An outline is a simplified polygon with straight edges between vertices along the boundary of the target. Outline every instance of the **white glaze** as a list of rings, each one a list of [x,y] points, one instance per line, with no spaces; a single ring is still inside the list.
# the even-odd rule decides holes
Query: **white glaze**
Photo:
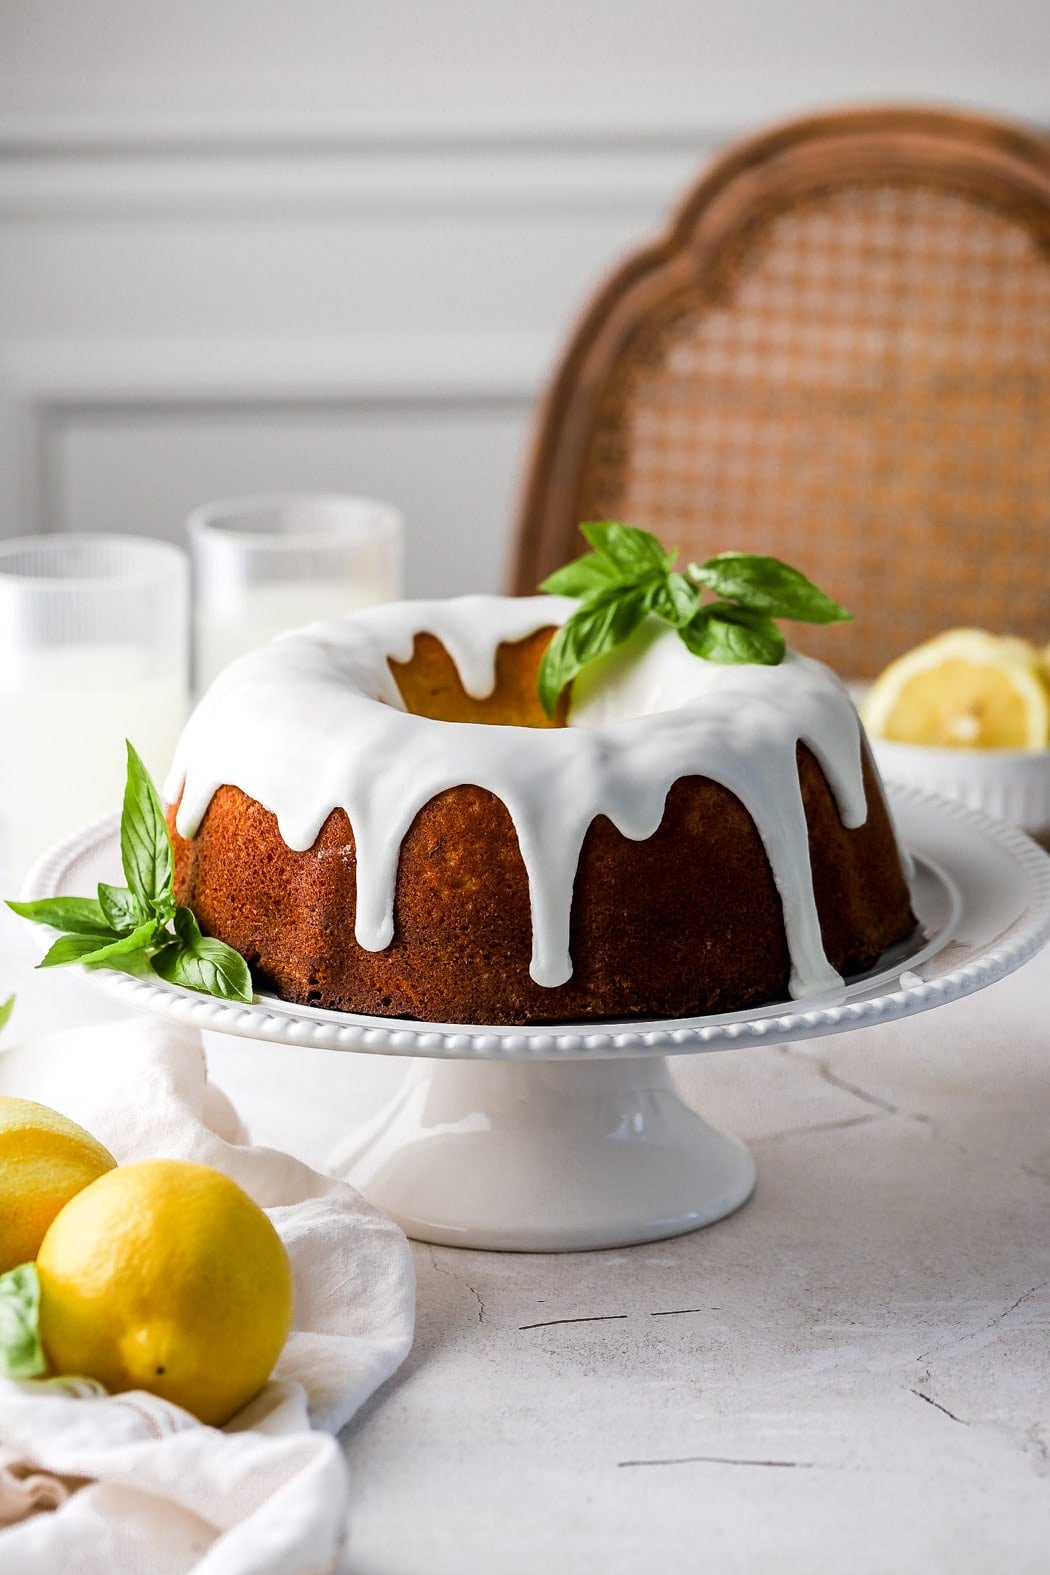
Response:
[[[813,751],[828,780],[845,826],[858,827],[866,818],[860,723],[841,682],[820,663],[791,652],[778,667],[713,665],[691,656],[673,631],[654,624],[635,637],[629,651],[606,659],[579,683],[568,728],[548,730],[438,721],[406,712],[387,660],[408,661],[417,633],[430,632],[446,646],[468,694],[480,699],[494,690],[496,647],[567,619],[576,604],[564,597],[474,597],[393,603],[292,632],[233,663],[212,685],[186,726],[164,789],[170,802],[182,795],[177,822],[180,835],[193,837],[216,789],[233,784],[273,812],[288,847],[308,850],[334,807],[344,809],[353,828],[357,853],[356,940],[366,950],[381,951],[393,940],[395,887],[401,844],[417,813],[436,793],[474,783],[501,798],[515,826],[529,882],[533,927],[532,978],[550,989],[570,979],[569,922],[574,879],[583,838],[594,817],[604,815],[626,836],[641,841],[657,831],[669,788],[681,777],[702,775],[721,783],[738,797],[758,827],[781,896],[795,998],[833,991],[843,982],[825,958],[814,897],[795,748],[802,741]]]

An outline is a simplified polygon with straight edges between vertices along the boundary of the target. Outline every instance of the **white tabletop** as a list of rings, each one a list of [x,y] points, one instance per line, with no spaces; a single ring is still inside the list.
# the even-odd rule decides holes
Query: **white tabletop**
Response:
[[[354,1575],[464,1575],[468,1572],[775,1572],[781,1575],[1047,1571],[1050,1551],[1050,953],[985,993],[926,1015],[801,1047],[751,1049],[683,1060],[674,1073],[707,1117],[744,1137],[759,1160],[759,1189],[744,1210],[712,1228],[659,1245],[592,1254],[534,1257],[418,1247],[419,1305],[416,1349],[344,1438],[354,1478]],[[277,1047],[209,1036],[210,1068],[261,1142],[278,1144],[318,1165],[351,1125],[371,1113],[407,1071],[397,1060]],[[7,1039],[117,1016],[115,1005],[72,974],[33,974],[31,948],[7,914],[0,921],[0,996],[19,991]]]

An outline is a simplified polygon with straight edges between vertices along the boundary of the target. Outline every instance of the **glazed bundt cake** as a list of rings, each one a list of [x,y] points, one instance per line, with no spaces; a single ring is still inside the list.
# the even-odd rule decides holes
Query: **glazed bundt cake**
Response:
[[[446,1022],[507,1024],[708,1014],[834,991],[845,973],[864,969],[915,926],[900,854],[859,720],[839,680],[823,665],[791,652],[776,666],[724,666],[692,656],[670,628],[649,619],[624,648],[593,664],[550,719],[537,699],[537,671],[544,651],[575,605],[564,597],[473,597],[384,605],[286,635],[232,664],[205,695],[185,729],[167,785],[179,902],[192,908],[204,932],[228,942],[248,960],[258,985],[290,1001],[362,1013]]]

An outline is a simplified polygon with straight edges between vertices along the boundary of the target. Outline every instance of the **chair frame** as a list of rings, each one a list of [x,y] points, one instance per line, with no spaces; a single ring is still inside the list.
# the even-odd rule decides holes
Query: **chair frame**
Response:
[[[788,122],[732,146],[708,168],[679,205],[663,235],[629,256],[599,288],[582,314],[540,405],[521,496],[509,586],[518,595],[532,592],[543,577],[580,550],[578,509],[589,439],[602,396],[622,349],[649,313],[676,292],[703,280],[773,205],[840,184],[922,178],[1014,212],[1050,251],[1050,142],[1039,133],[971,113],[889,106],[827,113]]]

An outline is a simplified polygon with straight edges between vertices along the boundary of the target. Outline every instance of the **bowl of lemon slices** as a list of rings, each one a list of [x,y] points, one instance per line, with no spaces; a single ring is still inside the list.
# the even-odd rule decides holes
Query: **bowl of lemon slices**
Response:
[[[953,797],[1021,827],[1042,842],[1050,843],[1050,652],[1020,638],[969,628],[949,630],[905,653],[884,670],[860,701],[860,709],[882,777]]]

